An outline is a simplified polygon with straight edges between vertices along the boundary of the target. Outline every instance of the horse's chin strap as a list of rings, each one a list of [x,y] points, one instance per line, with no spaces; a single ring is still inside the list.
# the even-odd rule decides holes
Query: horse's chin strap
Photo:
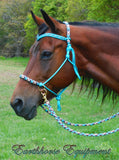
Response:
[[[75,52],[71,45],[70,39],[71,41],[70,34],[70,27],[68,23],[69,22],[63,22],[66,24],[67,30],[67,37],[64,37],[56,34],[50,33],[45,33],[39,36],[38,34],[37,37],[37,41],[38,41],[43,38],[46,37],[50,37],[58,39],[65,41],[67,41],[66,55],[65,59],[61,65],[53,75],[47,80],[43,83],[42,82],[38,82],[34,80],[33,80],[28,77],[24,75],[20,75],[20,78],[25,80],[26,81],[27,81],[32,84],[39,86],[40,88],[44,88],[44,89],[49,91],[56,96],[57,104],[57,110],[60,111],[61,111],[61,107],[60,102],[62,93],[64,92],[67,87],[63,89],[59,92],[59,94],[56,93],[47,87],[46,84],[47,83],[57,74],[67,61],[72,64],[74,71],[79,80],[81,79],[80,74],[79,76],[78,70],[76,65],[75,56]],[[48,101],[46,97],[47,92],[45,90],[45,92],[40,89],[40,91],[43,97],[44,101],[45,104],[46,102],[47,101]],[[70,54],[72,54],[72,61],[70,58]]]

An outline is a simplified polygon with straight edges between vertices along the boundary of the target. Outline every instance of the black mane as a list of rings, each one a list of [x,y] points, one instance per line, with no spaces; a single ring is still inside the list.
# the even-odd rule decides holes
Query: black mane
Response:
[[[103,103],[106,97],[110,99],[112,99],[114,105],[115,103],[116,105],[116,101],[117,102],[119,97],[118,93],[117,93],[110,88],[100,83],[98,80],[94,79],[93,78],[91,75],[87,74],[87,75],[81,77],[81,81],[80,92],[84,90],[85,91],[89,90],[89,97],[92,98],[94,94],[95,91],[96,95],[97,93],[96,100],[99,96],[101,92],[102,98],[102,103]]]
[[[80,22],[69,22],[70,25],[85,26],[98,27],[119,27],[119,23],[107,23],[103,22],[91,21],[84,21]]]

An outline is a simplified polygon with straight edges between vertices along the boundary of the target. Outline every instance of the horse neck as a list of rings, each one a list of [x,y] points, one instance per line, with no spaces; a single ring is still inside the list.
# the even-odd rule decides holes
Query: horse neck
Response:
[[[71,39],[72,45],[76,53],[76,60],[77,66],[81,75],[85,76],[87,73],[91,75],[91,77],[97,80],[101,83],[115,90],[119,93],[119,88],[118,89],[117,85],[119,86],[118,79],[119,81],[119,75],[117,78],[117,73],[119,73],[116,68],[119,68],[119,64],[117,63],[116,63],[116,59],[113,59],[113,63],[111,59],[115,57],[111,54],[116,55],[118,51],[118,40],[114,37],[116,36],[108,32],[104,32],[104,31],[86,26],[85,27],[71,26]],[[107,66],[106,68],[106,64],[109,64],[108,68]],[[114,71],[115,68],[115,73]]]

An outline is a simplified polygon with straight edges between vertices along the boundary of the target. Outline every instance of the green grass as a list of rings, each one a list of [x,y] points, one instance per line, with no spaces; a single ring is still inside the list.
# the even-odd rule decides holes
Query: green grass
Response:
[[[70,133],[57,124],[53,117],[50,116],[46,113],[39,107],[37,117],[30,121],[27,121],[20,117],[16,116],[12,108],[10,107],[9,102],[13,91],[19,79],[19,74],[23,73],[28,61],[28,58],[15,58],[11,59],[1,59],[0,62],[0,160],[48,160],[69,160],[76,159],[80,160],[84,159],[89,160],[119,160],[119,133],[114,134],[102,137],[84,137],[80,136]],[[118,112],[119,103],[118,102],[114,108],[112,106],[112,102],[107,100],[101,107],[101,95],[95,103],[95,94],[93,98],[87,98],[88,92],[84,93],[78,94],[78,85],[71,96],[71,86],[64,92],[61,102],[62,109],[61,113],[57,111],[56,102],[55,98],[51,103],[57,114],[63,118],[69,121],[76,123],[87,123],[97,121]],[[108,131],[119,127],[118,125],[119,121],[117,117],[115,119],[99,125],[90,127],[84,127],[76,128],[77,131],[89,133],[95,133]],[[84,151],[84,150],[89,148],[91,150],[106,150],[111,149],[111,154],[89,154],[84,157],[80,150]],[[25,145],[25,147],[21,147],[23,151],[19,150],[19,156],[12,150],[12,147],[17,144],[20,145]],[[62,149],[66,145],[76,145],[66,152]],[[33,154],[33,149],[37,149],[38,146],[41,154]],[[76,158],[74,157],[77,152],[79,153]],[[44,146],[44,150],[40,149]]]

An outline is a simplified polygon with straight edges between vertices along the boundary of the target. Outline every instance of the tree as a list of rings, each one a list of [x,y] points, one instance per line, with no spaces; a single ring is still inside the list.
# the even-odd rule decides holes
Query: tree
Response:
[[[29,10],[30,2],[27,0],[21,0],[23,1],[15,0],[10,0],[12,1],[7,1],[7,3],[4,3],[4,8],[2,14],[1,13],[2,19],[2,27],[0,33],[1,35],[1,32],[4,33],[3,36],[4,42],[4,46],[3,50],[4,56],[19,56],[23,55],[24,43],[25,32],[24,25],[25,21],[26,23],[26,18],[28,10]]]
[[[5,5],[6,1],[2,1],[4,2],[0,1],[0,53],[2,53],[2,49],[3,49],[5,44],[7,40],[6,37],[6,33],[4,27],[3,27],[5,22],[4,21],[2,17],[3,11],[3,6]]]
[[[94,20],[104,22],[119,22],[119,0],[87,0],[68,0],[68,6],[66,10],[66,11],[68,15],[68,20],[71,21],[75,21],[90,20]]]
[[[88,17],[89,20],[93,20],[105,22],[119,22],[119,1],[117,0],[111,1],[113,0],[91,0],[91,4],[89,8],[89,12]]]
[[[79,21],[86,20],[88,16],[88,13],[89,9],[88,8],[91,2],[91,0],[68,0],[68,5],[66,9],[66,11],[68,15],[68,21]]]

